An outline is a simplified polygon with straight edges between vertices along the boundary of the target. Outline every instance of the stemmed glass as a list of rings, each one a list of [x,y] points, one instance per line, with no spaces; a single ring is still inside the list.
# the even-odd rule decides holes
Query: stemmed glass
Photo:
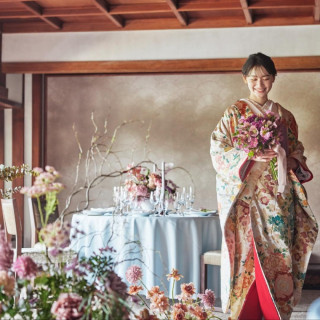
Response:
[[[157,216],[159,212],[157,208],[160,202],[160,188],[157,187],[155,191],[151,191],[150,196],[150,202],[153,206],[154,215]]]
[[[118,213],[118,212],[120,208],[120,187],[116,186],[115,186],[113,190],[113,202],[115,206],[114,214],[115,212],[115,214]]]
[[[195,200],[195,195],[191,186],[189,187],[189,191],[186,195],[186,208],[189,212],[192,211],[194,202]]]

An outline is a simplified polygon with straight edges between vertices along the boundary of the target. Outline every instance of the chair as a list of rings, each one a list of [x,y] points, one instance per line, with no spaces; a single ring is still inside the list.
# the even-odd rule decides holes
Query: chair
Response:
[[[28,204],[30,220],[31,230],[31,246],[33,250],[29,250],[26,254],[32,257],[32,258],[36,263],[41,264],[46,263],[46,258],[44,254],[45,250],[45,246],[41,243],[39,243],[38,234],[42,227],[38,203],[37,199],[35,198],[28,197]],[[50,256],[51,261],[57,264],[62,263],[67,263],[71,261],[76,255],[74,251],[69,248],[65,248],[62,254],[57,257]],[[48,220],[48,223],[52,223],[59,218],[58,207],[57,207],[54,213],[51,214]],[[45,213],[45,199],[40,197],[41,208],[42,206],[42,212]]]
[[[7,241],[11,241],[11,236],[15,236],[15,240],[14,257],[14,262],[18,256],[21,255],[22,247],[22,225],[20,217],[18,211],[17,204],[15,199],[1,199],[1,202],[3,217],[5,233],[6,233]]]
[[[31,238],[32,248],[22,248],[22,234],[23,228],[20,217],[18,211],[17,204],[15,199],[1,199],[2,210],[5,230],[8,242],[10,240],[11,236],[15,236],[14,259],[14,261],[21,255],[27,255],[31,257],[36,263],[41,264],[46,263],[45,249],[44,245],[40,243],[36,243],[37,236],[36,219],[34,213],[30,209],[30,199],[29,202],[29,208],[31,227]],[[62,262],[68,262],[72,260],[76,253],[68,248],[66,248],[61,256],[55,257],[50,256],[50,258],[54,263],[58,264]]]
[[[200,260],[200,292],[204,294],[206,287],[207,289],[207,265],[220,266],[221,266],[221,250],[217,250],[213,251],[208,251],[201,255]]]

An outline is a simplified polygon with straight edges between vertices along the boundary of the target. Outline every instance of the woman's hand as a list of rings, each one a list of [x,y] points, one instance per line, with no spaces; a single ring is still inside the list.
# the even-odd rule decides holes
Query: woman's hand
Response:
[[[258,154],[252,157],[252,160],[257,161],[264,162],[268,162],[272,160],[273,158],[277,156],[277,154],[274,150],[270,149],[266,150],[265,150],[263,154],[263,152],[259,152]]]

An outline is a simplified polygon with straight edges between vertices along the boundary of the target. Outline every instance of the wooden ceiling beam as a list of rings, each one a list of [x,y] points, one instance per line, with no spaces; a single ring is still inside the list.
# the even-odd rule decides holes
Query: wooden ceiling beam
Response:
[[[297,0],[284,0],[280,1],[276,0],[271,1],[273,0],[268,1],[264,0],[254,0],[256,1],[251,1],[249,7],[251,9],[270,9],[275,8],[273,9],[285,8],[283,9],[290,8],[302,8],[306,7],[307,8],[314,7],[314,0],[303,0],[305,1]]]
[[[93,16],[98,15],[96,16],[101,16],[102,14],[101,10],[100,10],[95,6],[91,6],[93,7],[74,7],[54,8],[49,8],[43,9],[43,16],[48,17],[70,17],[74,16],[76,17]]]
[[[250,10],[249,11],[247,0],[240,0],[240,3],[246,20],[247,24],[252,24],[253,22],[252,16]]]
[[[179,73],[188,72],[192,73],[211,72],[240,72],[243,64],[247,58],[225,58],[223,59],[196,59],[174,60],[117,61],[90,61],[68,62],[47,62],[3,63],[2,70],[5,73],[13,73],[50,74],[114,74],[147,73]],[[273,59],[278,71],[320,71],[320,56],[302,56],[298,57],[274,57]]]
[[[320,0],[315,0],[314,15],[314,19],[317,23],[318,22],[320,21]]]
[[[35,2],[31,1],[30,2],[22,1],[21,3],[24,7],[35,15],[35,17],[39,18],[52,27],[57,30],[61,29],[63,24],[62,21],[57,18],[53,17],[51,18],[45,17],[42,15],[42,11],[43,11],[42,7]]]
[[[167,3],[170,8],[182,26],[187,26],[188,24],[187,17],[185,13],[183,12],[179,12],[177,8],[177,5],[174,0],[166,0]]]
[[[102,0],[93,0],[93,2],[102,13],[118,27],[123,28],[124,26],[124,21],[118,16],[114,16],[110,13],[109,9],[109,5],[106,1]]]

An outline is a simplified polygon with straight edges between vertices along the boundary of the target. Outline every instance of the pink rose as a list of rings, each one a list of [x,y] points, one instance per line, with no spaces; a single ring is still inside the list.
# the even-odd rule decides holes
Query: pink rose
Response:
[[[144,185],[138,185],[137,188],[137,196],[140,197],[146,197],[148,194],[148,188]]]
[[[59,296],[58,300],[54,302],[51,309],[51,313],[56,316],[56,319],[61,320],[73,320],[80,319],[84,313],[83,306],[81,310],[79,310],[80,305],[82,301],[82,297],[75,293],[61,293]]]

